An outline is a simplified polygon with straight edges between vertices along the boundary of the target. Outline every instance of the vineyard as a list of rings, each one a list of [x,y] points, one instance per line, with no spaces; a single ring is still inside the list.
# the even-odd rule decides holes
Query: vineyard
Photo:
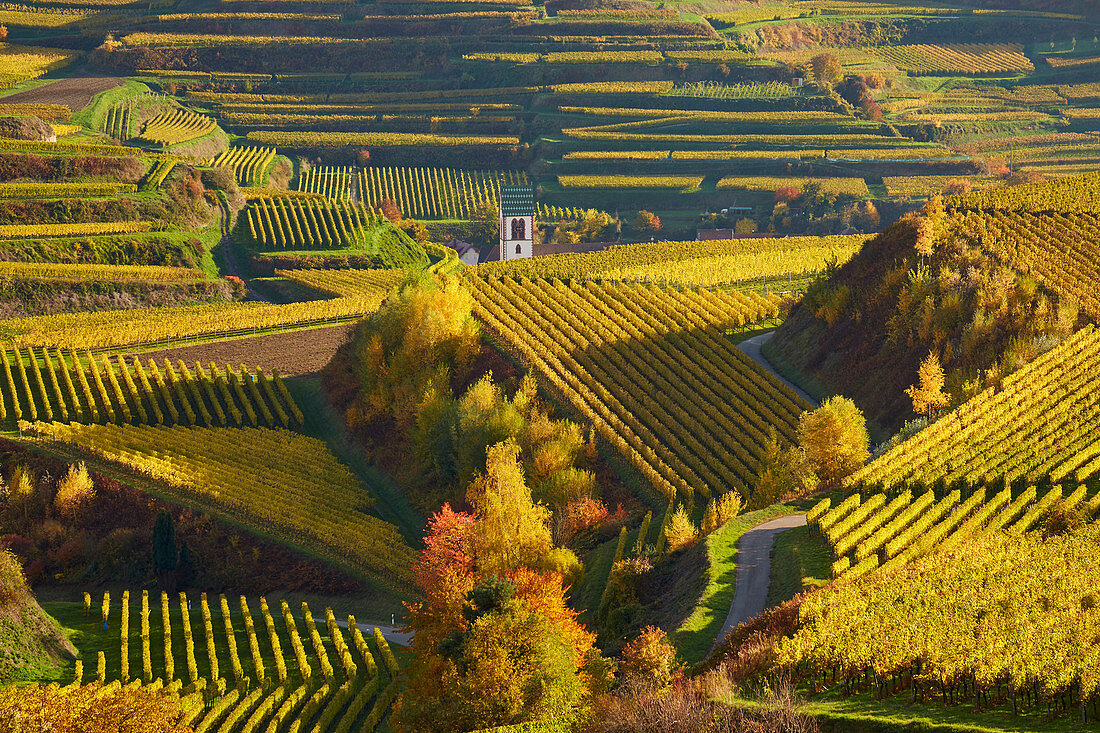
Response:
[[[150,231],[153,225],[149,222],[131,222],[93,222],[58,224],[0,224],[0,238],[33,238],[56,237],[87,236],[143,232]]]
[[[480,205],[496,205],[500,185],[525,185],[530,183],[525,173],[508,170],[499,172],[432,168],[371,167],[358,171],[358,188],[361,200],[368,207],[377,208],[386,200],[394,201],[405,215],[428,219],[469,219]]]
[[[396,527],[367,513],[376,501],[345,466],[336,460],[322,441],[282,429],[112,425],[67,425],[56,423],[34,423],[34,429],[47,439],[79,448],[156,480],[158,492],[227,519],[262,528],[264,532],[366,574],[377,581],[398,588],[408,580],[413,554]]]
[[[345,167],[318,166],[306,170],[299,176],[297,190],[308,193],[318,194],[328,199],[338,201],[345,201],[349,199],[350,180],[353,173],[352,169]]]
[[[0,321],[0,328],[13,346],[59,348],[68,350],[105,349],[168,343],[175,340],[234,335],[259,329],[309,324],[327,320],[361,316],[374,311],[382,300],[376,296],[358,296],[328,300],[271,305],[252,302],[130,310],[71,313]]]
[[[324,249],[357,247],[364,243],[370,231],[381,222],[378,214],[362,207],[348,204],[345,198],[316,199],[280,196],[253,200],[246,211],[247,233],[248,241],[261,249]]]
[[[0,183],[0,199],[17,198],[67,198],[104,197],[135,192],[138,187],[134,184],[109,182],[98,183],[66,182],[37,183]]]
[[[1064,493],[1061,485],[1046,489],[1029,486],[1014,495],[1010,487],[994,492],[979,488],[963,500],[958,488],[939,498],[932,489],[916,494],[911,488],[897,495],[873,494],[864,499],[855,493],[831,509],[829,499],[821,500],[808,515],[812,526],[822,534],[834,557],[833,575],[848,578],[860,577],[881,567],[885,571],[896,570],[926,554],[948,550],[1000,531],[1013,535],[1021,535],[1037,528],[1052,510],[1068,511],[1079,510],[1092,519],[1100,513],[1100,492],[1090,499],[1085,485]]]
[[[165,147],[176,145],[205,136],[216,129],[215,121],[200,114],[183,109],[172,112],[166,112],[155,116],[144,123],[138,139]]]
[[[47,349],[21,351],[16,348],[12,355],[0,351],[3,369],[0,379],[0,419],[15,424],[22,420],[104,424],[291,427],[302,425],[304,418],[278,373],[267,375],[260,368],[252,372],[243,366],[237,371],[227,365],[223,371],[213,364],[194,363],[193,370],[180,360],[175,367],[166,359],[160,367],[154,359],[113,359]]]
[[[592,253],[550,255],[532,259],[485,263],[478,266],[477,275],[486,278],[506,276],[515,278],[618,279],[702,285],[717,285],[763,277],[782,277],[821,269],[824,263],[834,257],[840,262],[848,260],[869,237],[861,234],[824,237],[795,237],[760,239],[665,242],[617,245]]]
[[[142,590],[139,605],[133,603],[130,591],[121,591],[119,602],[113,602],[108,592],[93,610],[89,594],[85,593],[86,624],[92,634],[97,625],[118,629],[115,646],[97,652],[97,670],[85,669],[79,660],[72,691],[88,679],[90,685],[103,685],[93,693],[100,698],[123,686],[162,690],[179,700],[185,722],[198,731],[279,731],[290,725],[321,731],[371,730],[387,713],[394,699],[399,666],[388,642],[377,628],[367,634],[352,615],[341,623],[329,607],[317,619],[304,601],[296,615],[285,599],[273,608],[264,596],[250,603],[244,595],[233,601],[221,594],[215,603],[201,592],[196,609],[185,592],[173,597],[162,591],[159,599]]]
[[[490,281],[472,277],[478,315],[490,333],[596,427],[597,431],[666,498],[710,497],[733,489],[744,491],[753,483],[770,425],[789,441],[804,407],[800,398],[754,363],[724,337],[725,332],[777,315],[778,299],[700,290],[672,290],[643,285],[502,278]]]
[[[242,186],[263,187],[267,176],[267,171],[275,159],[276,153],[275,148],[263,148],[242,147],[228,149],[208,163],[213,167],[227,167],[233,170],[238,182]]]
[[[32,47],[24,47],[0,43],[0,89],[5,89],[25,81],[38,78],[51,71],[67,66],[79,55],[75,52],[50,48]]]
[[[295,270],[276,270],[276,275],[293,280],[313,289],[337,297],[347,297],[359,295],[384,295],[399,284],[406,274],[401,270],[393,269],[369,270],[341,270],[297,269]]]
[[[990,388],[856,472],[847,482],[853,486],[931,485],[939,480],[951,485],[961,481],[976,484],[1023,479],[1033,483],[1043,480],[1085,482],[1100,472],[1100,440],[1096,437],[1100,420],[1100,395],[1095,388],[1095,366],[1100,358],[1100,333],[1091,325],[1004,379],[999,389]]]
[[[951,703],[991,711],[993,716],[1031,712],[1036,719],[1049,715],[1055,704],[1067,703],[1065,715],[1088,722],[1096,696],[1095,663],[1088,637],[1099,622],[1097,608],[1087,601],[1100,578],[1097,562],[1097,532],[1096,527],[1043,540],[1038,534],[1025,535],[993,533],[923,559],[897,572],[838,585],[808,598],[800,607],[800,630],[780,644],[778,660],[818,676],[830,669],[849,694],[865,688],[882,698],[901,691],[909,705],[920,700],[939,706]]]

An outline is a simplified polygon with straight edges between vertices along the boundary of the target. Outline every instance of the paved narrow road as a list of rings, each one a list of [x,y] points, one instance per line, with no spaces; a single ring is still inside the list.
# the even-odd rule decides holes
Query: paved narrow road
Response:
[[[408,646],[412,643],[413,633],[401,631],[399,627],[387,625],[378,625],[366,623],[362,623],[357,621],[356,624],[365,636],[372,634],[375,627],[379,628],[383,636],[388,642],[395,643],[402,646]],[[314,622],[322,626],[327,623],[327,619],[323,616],[319,617],[314,617]],[[339,620],[335,623],[342,628],[349,628],[347,620]]]
[[[737,345],[740,350],[775,376],[813,406],[819,406],[818,402],[810,395],[795,384],[779,374],[763,355],[761,350],[763,345],[769,341],[774,335],[774,330],[755,336],[745,340]]]
[[[806,514],[796,514],[775,519],[752,528],[742,536],[738,544],[735,595],[727,618],[715,641],[716,645],[721,643],[729,632],[740,624],[758,615],[765,610],[770,581],[771,552],[776,537],[783,532],[806,524]]]

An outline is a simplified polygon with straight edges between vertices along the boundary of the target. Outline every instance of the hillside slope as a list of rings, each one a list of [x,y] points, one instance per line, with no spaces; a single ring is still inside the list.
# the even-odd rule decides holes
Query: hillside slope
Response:
[[[76,651],[54,622],[42,609],[31,594],[17,559],[9,551],[0,551],[0,682],[16,681],[39,678],[43,669],[56,666],[65,659],[75,656]]]
[[[816,281],[765,350],[769,359],[824,391],[850,395],[876,425],[881,440],[915,416],[905,389],[916,382],[918,365],[932,353],[944,366],[952,408],[990,387],[1050,349],[1100,313],[1095,293],[1100,292],[1100,228],[1096,227],[1100,176],[1092,174],[1045,184],[1032,184],[929,203],[922,215],[904,218],[869,242],[855,258]]]

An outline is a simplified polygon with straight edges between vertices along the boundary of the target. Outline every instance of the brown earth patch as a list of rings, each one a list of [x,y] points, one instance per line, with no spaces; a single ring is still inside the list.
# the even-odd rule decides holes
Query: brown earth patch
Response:
[[[153,351],[141,354],[161,360],[167,358],[173,361],[182,360],[188,363],[199,361],[205,364],[213,362],[219,365],[230,364],[235,368],[242,364],[250,368],[262,367],[266,372],[276,369],[285,377],[315,374],[328,364],[339,348],[350,339],[355,328],[355,322],[301,331],[283,332],[226,341],[217,341],[176,348]]]
[[[90,104],[93,98],[98,94],[121,85],[122,80],[115,77],[93,76],[76,76],[62,79],[2,98],[3,103],[8,104],[16,103],[57,104],[68,105],[73,112],[77,112]]]

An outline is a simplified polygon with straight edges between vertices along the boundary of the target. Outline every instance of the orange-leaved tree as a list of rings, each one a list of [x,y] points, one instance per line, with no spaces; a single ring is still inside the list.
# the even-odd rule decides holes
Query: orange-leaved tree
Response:
[[[467,730],[551,718],[566,714],[588,696],[596,681],[587,670],[600,668],[593,650],[594,637],[581,626],[566,601],[567,584],[563,579],[578,563],[570,551],[552,546],[548,510],[532,500],[518,457],[518,447],[511,439],[489,447],[485,471],[470,482],[468,497],[474,513],[455,512],[447,505],[430,520],[424,548],[414,567],[414,578],[424,595],[422,602],[408,604],[415,658],[407,688],[397,704],[392,721],[400,731]]]

